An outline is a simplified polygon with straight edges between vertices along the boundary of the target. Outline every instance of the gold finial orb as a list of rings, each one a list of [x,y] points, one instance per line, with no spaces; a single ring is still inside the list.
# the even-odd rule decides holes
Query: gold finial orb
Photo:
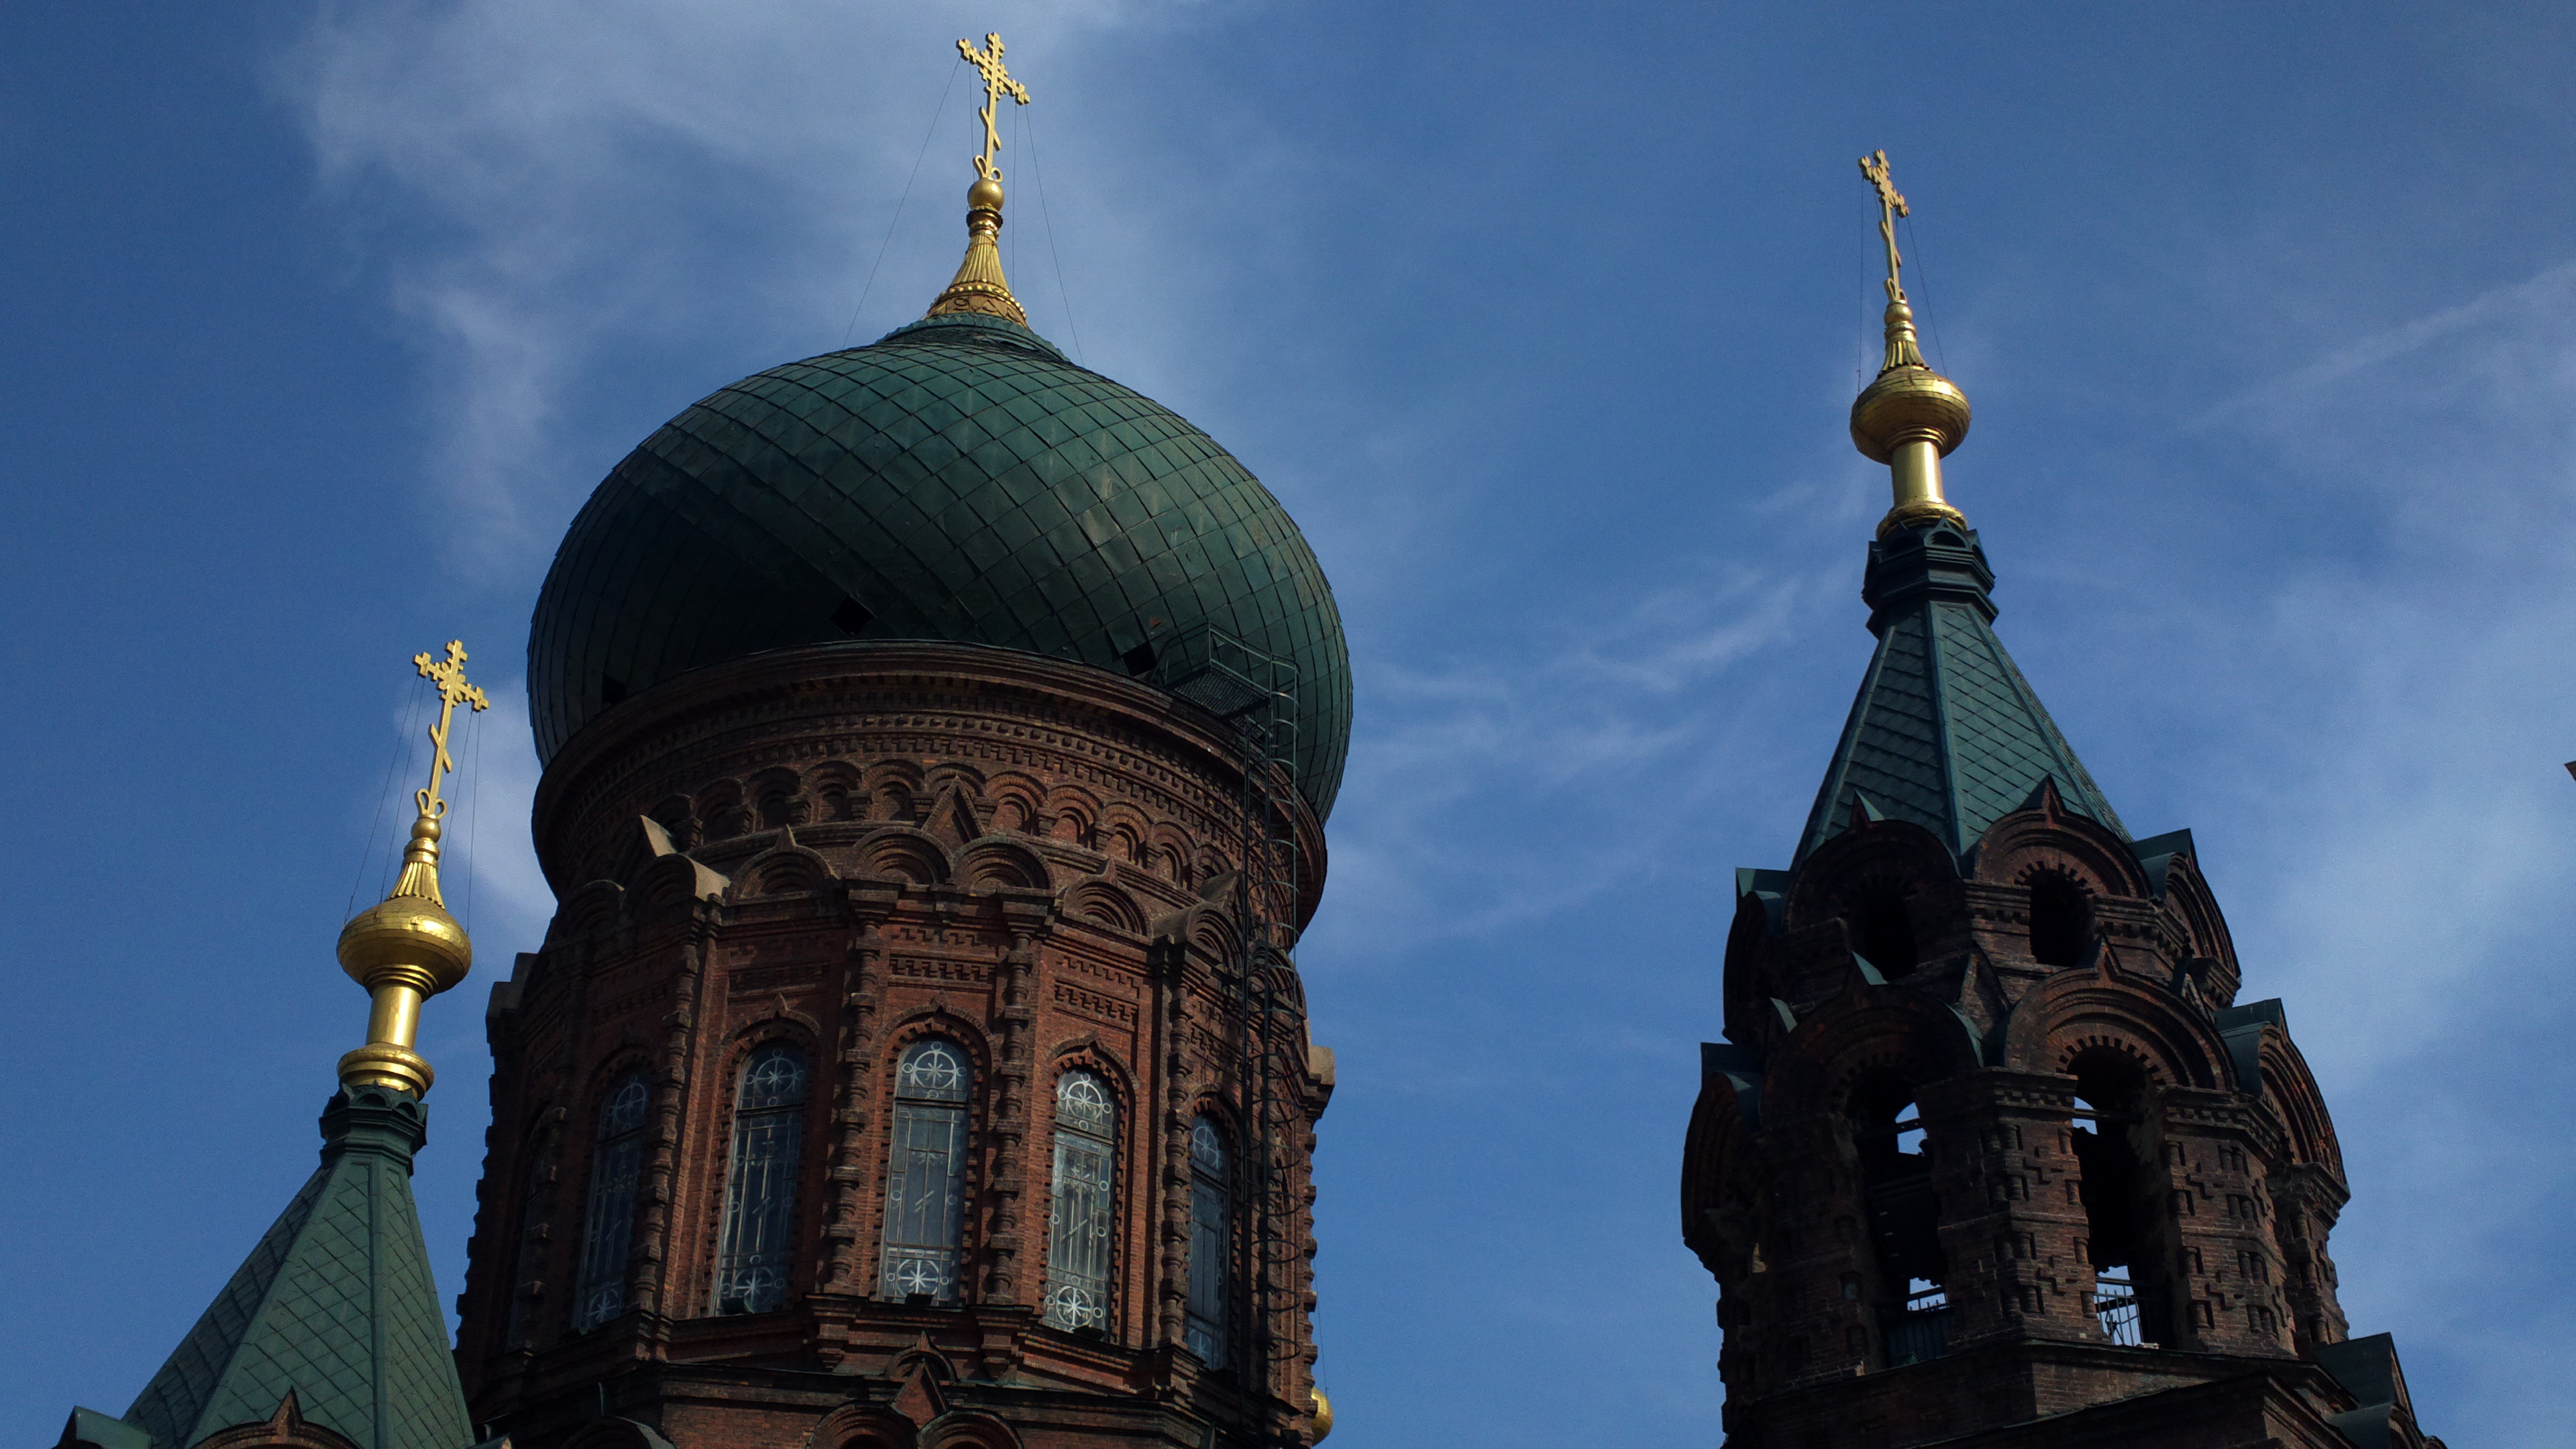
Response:
[[[1311,1443],[1320,1444],[1332,1431],[1334,1424],[1334,1414],[1332,1404],[1327,1396],[1319,1386],[1310,1389],[1314,1433]]]
[[[1968,434],[1972,412],[1963,391],[1947,378],[1924,367],[1895,367],[1882,373],[1855,400],[1850,413],[1850,433],[1857,449],[1873,462],[1890,465],[1905,442],[1930,441],[1942,458],[1953,452]]]
[[[441,993],[460,983],[471,972],[472,944],[463,926],[437,901],[426,897],[396,894],[363,911],[343,926],[336,955],[346,974],[371,991],[388,982],[399,981],[427,996]],[[416,839],[422,825],[435,833],[438,823],[424,820],[415,825]]]
[[[981,177],[970,186],[968,197],[970,210],[989,210],[998,212],[1003,208],[1005,192],[999,181],[992,177]]]

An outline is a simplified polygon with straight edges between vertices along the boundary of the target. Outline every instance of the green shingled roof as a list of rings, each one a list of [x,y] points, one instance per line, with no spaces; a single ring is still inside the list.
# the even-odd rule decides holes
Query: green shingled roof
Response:
[[[320,1165],[124,1416],[151,1434],[159,1449],[186,1449],[221,1428],[269,1420],[290,1391],[304,1419],[336,1431],[364,1449],[468,1449],[474,1442],[409,1184],[412,1156],[426,1139],[425,1108],[407,1095],[370,1088],[336,1096],[322,1118],[325,1145]]]
[[[1995,611],[1987,595],[1993,579],[1974,534],[1936,527],[1873,544],[1864,597],[1873,607],[1869,626],[1879,641],[1799,845],[1797,862],[1847,826],[1859,800],[1886,818],[1908,820],[1933,831],[1955,855],[1964,857],[1994,821],[2023,807],[2045,781],[2054,781],[2065,805],[2126,836],[2126,830],[1990,627]]]
[[[874,344],[777,367],[719,390],[666,423],[613,470],[569,528],[539,598],[529,644],[530,714],[546,759],[611,702],[689,670],[768,649],[849,639],[939,640],[1013,648],[1142,674],[1154,642],[1206,625],[1297,668],[1299,787],[1320,814],[1328,814],[1341,777],[1352,709],[1348,658],[1332,592],[1307,543],[1272,494],[1206,434],[1152,400],[1071,362],[1032,331],[995,318],[957,313],[910,324]]]

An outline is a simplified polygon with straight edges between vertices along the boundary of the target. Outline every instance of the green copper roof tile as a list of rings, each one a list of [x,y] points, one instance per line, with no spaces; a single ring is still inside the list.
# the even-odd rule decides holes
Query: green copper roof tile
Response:
[[[1874,607],[1869,626],[1880,639],[1798,847],[1797,861],[1849,825],[1855,799],[1864,796],[1886,816],[1923,825],[1963,858],[1996,820],[2021,808],[2042,780],[2054,780],[2067,806],[2126,836],[2125,828],[1991,629],[1990,574],[1974,538],[1936,528],[1873,545],[1865,596]]]
[[[412,1155],[426,1138],[425,1113],[414,1099],[376,1088],[336,1096],[324,1117],[324,1160],[124,1416],[166,1449],[186,1449],[220,1428],[267,1421],[291,1391],[305,1419],[336,1431],[364,1449],[468,1449],[473,1439],[409,1185]]]
[[[530,639],[531,714],[548,757],[601,707],[607,680],[632,694],[685,670],[765,648],[848,638],[831,616],[853,598],[873,616],[859,637],[949,639],[1058,654],[1124,673],[1124,655],[1146,636],[1212,622],[1299,669],[1299,785],[1321,812],[1337,793],[1350,716],[1348,663],[1328,583],[1275,498],[1208,437],[1150,400],[1070,363],[1034,333],[993,319],[951,316],[911,325],[872,345],[784,366],[720,390],[674,419],[620,464],[573,522],[542,594]]]

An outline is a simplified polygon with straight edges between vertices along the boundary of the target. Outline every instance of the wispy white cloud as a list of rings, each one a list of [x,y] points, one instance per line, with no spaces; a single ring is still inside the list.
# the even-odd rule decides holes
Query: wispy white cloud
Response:
[[[332,7],[274,69],[275,84],[299,109],[319,164],[323,194],[428,346],[426,417],[436,491],[464,514],[455,564],[493,579],[516,577],[626,441],[596,433],[596,411],[565,408],[568,395],[643,356],[679,349],[812,353],[838,344],[953,65],[941,38],[1000,26],[1021,49],[1079,76],[1083,39],[1122,24],[1133,7],[1116,3],[826,8],[764,0],[714,7],[668,1],[610,8],[481,1],[451,6]],[[949,216],[973,125],[958,86],[910,217]],[[921,274],[929,253],[956,250],[953,227],[907,237],[890,264]],[[868,63],[894,48],[921,54],[913,66]]]

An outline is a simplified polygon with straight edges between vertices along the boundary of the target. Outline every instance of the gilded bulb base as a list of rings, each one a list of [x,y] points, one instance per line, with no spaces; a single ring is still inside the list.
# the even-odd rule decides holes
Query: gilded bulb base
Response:
[[[417,1098],[424,1097],[435,1079],[434,1071],[425,1058],[405,1048],[386,1043],[372,1043],[343,1055],[338,1065],[338,1076],[344,1087],[353,1090],[371,1086],[403,1091]]]
[[[1968,524],[1963,514],[1954,507],[1938,499],[1922,500],[1918,499],[1895,505],[1881,520],[1876,531],[1876,537],[1883,541],[1900,532],[1946,524],[1965,530]]]

